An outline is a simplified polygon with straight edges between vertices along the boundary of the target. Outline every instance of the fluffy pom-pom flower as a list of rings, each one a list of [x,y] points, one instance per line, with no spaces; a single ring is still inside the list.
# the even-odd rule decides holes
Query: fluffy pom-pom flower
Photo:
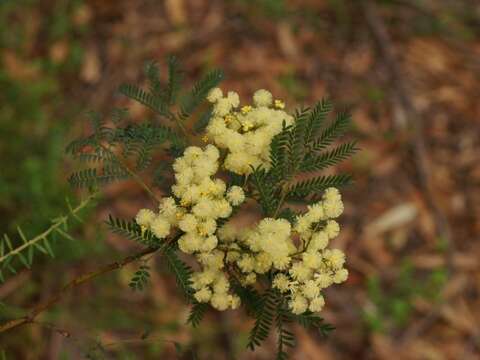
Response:
[[[272,94],[268,91],[264,89],[259,89],[261,90],[258,90],[254,93],[253,98],[254,103],[257,107],[264,106],[270,106],[272,103]]]
[[[241,204],[245,199],[245,195],[243,190],[241,187],[237,186],[233,185],[235,186],[230,187],[227,193],[227,199],[232,205],[237,206]]]
[[[207,96],[207,100],[212,103],[214,103],[216,102],[223,97],[223,93],[221,89],[217,87],[210,90]]]
[[[137,213],[136,217],[136,221],[138,225],[146,227],[149,227],[151,223],[155,218],[155,214],[152,210],[148,209],[142,209]]]
[[[171,226],[169,222],[164,216],[160,215],[155,218],[151,223],[151,230],[153,234],[157,237],[161,239],[167,237],[170,232],[170,226]]]

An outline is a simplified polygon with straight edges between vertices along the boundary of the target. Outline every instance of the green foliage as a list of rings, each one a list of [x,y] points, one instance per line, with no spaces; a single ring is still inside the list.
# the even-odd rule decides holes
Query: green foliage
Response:
[[[182,291],[187,301],[192,301],[193,297],[193,290],[191,286],[192,283],[190,278],[193,272],[193,270],[179,258],[176,252],[174,247],[170,246],[165,249],[163,253],[165,259],[167,263],[167,266],[171,273],[175,276],[177,284]]]
[[[274,323],[277,310],[278,296],[277,292],[273,290],[267,290],[263,296],[258,301],[255,306],[256,309],[254,313],[255,317],[255,324],[250,332],[249,339],[247,346],[253,351],[255,347],[261,345],[267,338]]]
[[[67,132],[70,126],[69,118],[78,111],[78,107],[66,97],[64,92],[65,80],[78,72],[83,50],[80,43],[84,33],[80,27],[69,20],[78,7],[78,0],[66,6],[58,3],[49,9],[49,16],[41,16],[38,1],[0,1],[0,47],[2,55],[0,61],[0,150],[2,161],[2,169],[0,173],[0,231],[10,233],[15,247],[16,225],[20,224],[32,234],[39,233],[50,226],[50,218],[54,217],[65,210],[64,198],[74,195],[64,181],[62,170],[65,164],[62,153]],[[48,51],[58,40],[69,45],[69,50],[63,59],[53,59]],[[60,247],[68,256],[78,256],[74,248],[53,243],[53,251],[58,252]],[[35,40],[40,33],[43,41]],[[21,18],[29,21],[17,21]]]
[[[332,102],[328,99],[323,99],[317,103],[311,112],[306,125],[305,134],[305,138],[307,142],[311,142],[315,138],[322,127],[328,115],[332,111],[333,107]]]
[[[183,75],[178,62],[175,57],[169,57],[168,62],[168,78],[169,78],[165,93],[164,98],[167,103],[171,105],[175,104],[179,92],[181,88],[181,83]]]
[[[268,173],[265,169],[257,168],[252,173],[251,177],[251,181],[254,186],[258,192],[258,198],[261,206],[265,215],[270,215],[274,212],[278,205],[278,198],[276,189],[270,184],[268,177]]]
[[[189,117],[205,98],[210,90],[218,85],[222,80],[224,76],[222,71],[218,70],[213,70],[207,74],[199,81],[195,84],[193,88],[189,93],[184,96],[181,102],[180,118],[183,120]]]
[[[73,187],[97,187],[113,182],[136,177],[135,172],[143,172],[151,168],[157,179],[161,177],[164,169],[161,163],[153,163],[153,154],[155,150],[161,147],[165,148],[169,154],[175,156],[181,153],[186,145],[186,129],[184,124],[187,119],[193,118],[193,114],[205,98],[208,92],[222,80],[223,74],[220,70],[215,70],[207,74],[189,90],[181,93],[181,82],[183,75],[177,61],[174,57],[169,57],[168,62],[168,80],[166,84],[162,84],[158,65],[153,62],[146,63],[145,72],[149,86],[148,91],[132,84],[122,84],[119,89],[120,93],[144,105],[153,111],[161,119],[155,118],[138,123],[129,120],[126,112],[118,108],[111,117],[113,125],[107,125],[107,120],[97,114],[91,113],[89,117],[94,133],[72,141],[65,150],[79,160],[90,164],[91,166],[73,173],[68,180]],[[211,111],[205,111],[192,127],[198,131],[206,124],[211,116]]]
[[[163,99],[148,92],[140,88],[135,85],[129,84],[122,84],[119,88],[120,93],[148,107],[152,110],[160,115],[170,118],[172,115],[168,110],[165,103]]]
[[[342,174],[338,175],[332,175],[315,177],[307,180],[300,181],[289,187],[288,192],[288,198],[297,199],[304,198],[310,194],[315,195],[329,187],[339,187],[347,185],[351,182],[351,176],[347,174]]]
[[[234,292],[239,296],[244,307],[248,315],[254,317],[258,310],[257,305],[262,302],[262,296],[257,290],[250,286],[242,286],[234,277],[232,280],[233,288]]]
[[[319,151],[323,150],[329,146],[348,129],[351,121],[351,115],[346,112],[342,112],[336,116],[333,122],[326,127],[318,138],[311,141],[311,149],[314,151]]]
[[[331,325],[324,323],[322,318],[309,312],[299,315],[292,314],[287,307],[286,300],[284,296],[277,291],[272,289],[268,290],[261,296],[254,290],[250,288],[245,288],[241,293],[242,302],[247,303],[246,308],[251,311],[250,313],[256,320],[253,328],[251,329],[247,346],[252,350],[263,343],[269,335],[271,330],[275,328],[277,336],[277,346],[276,359],[283,360],[288,358],[288,354],[287,349],[295,346],[295,339],[294,335],[289,329],[289,325],[295,321],[307,329],[312,328],[319,330],[321,334],[325,336],[334,329]]]
[[[295,346],[295,338],[293,333],[286,328],[287,324],[291,322],[291,318],[289,310],[286,307],[284,303],[285,302],[282,298],[278,304],[277,309],[276,320],[277,338],[277,353],[276,358],[279,360],[284,360],[288,358],[288,355],[285,349],[285,347],[291,348]]]
[[[331,324],[325,323],[323,319],[317,315],[311,312],[306,312],[299,315],[292,315],[294,320],[299,324],[306,329],[314,329],[318,330],[323,337],[327,337],[335,328]]]
[[[321,175],[317,173],[333,166],[346,159],[357,151],[355,142],[345,143],[329,149],[348,127],[351,117],[346,113],[341,113],[330,123],[326,123],[326,119],[333,106],[329,100],[322,100],[312,109],[302,109],[296,112],[294,124],[288,127],[284,125],[283,130],[272,139],[270,155],[271,163],[270,169],[256,168],[250,177],[250,181],[253,186],[253,194],[261,204],[265,216],[278,216],[284,200],[307,201],[314,201],[325,188],[345,186],[350,183],[351,178],[348,174],[326,175]],[[286,219],[293,220],[295,215],[291,210],[279,214]],[[295,179],[300,175],[308,175],[306,179],[298,181]]]
[[[12,274],[16,274],[19,269],[24,268],[30,269],[33,263],[34,257],[37,253],[42,253],[54,257],[54,251],[52,245],[53,242],[60,237],[69,240],[74,240],[72,236],[68,234],[70,222],[73,220],[82,221],[79,216],[79,212],[91,204],[94,196],[90,196],[83,201],[77,207],[73,208],[67,200],[69,213],[53,219],[50,227],[34,237],[28,238],[20,226],[17,226],[18,240],[14,242],[7,234],[3,234],[3,239],[0,239],[0,282],[5,281],[4,273],[7,271]]]
[[[142,291],[145,287],[150,279],[150,274],[149,270],[150,270],[149,266],[145,265],[141,265],[137,271],[136,271],[131,280],[129,283],[129,287],[133,290],[136,291]]]
[[[109,218],[107,224],[112,232],[131,240],[139,243],[149,247],[159,247],[162,243],[159,239],[155,237],[151,231],[147,230],[142,230],[140,226],[133,220],[128,221],[123,219],[116,218],[109,214]]]
[[[192,325],[193,327],[197,327],[200,323],[209,307],[210,306],[206,303],[202,303],[194,302],[188,318],[187,323]]]
[[[306,172],[318,171],[334,165],[348,158],[352,155],[357,151],[356,143],[354,142],[343,144],[329,151],[325,152],[319,156],[309,156],[304,159],[300,166],[300,170]]]
[[[214,108],[210,105],[208,109],[200,116],[198,120],[194,125],[194,126],[193,130],[198,134],[202,132],[205,129],[209,122],[212,116],[213,109]]]
[[[366,325],[374,332],[384,332],[393,331],[398,328],[404,327],[411,318],[414,310],[412,306],[415,297],[421,298],[427,301],[434,302],[441,300],[441,291],[448,278],[446,269],[441,267],[433,270],[426,274],[419,274],[407,260],[403,264],[395,280],[389,285],[382,283],[378,276],[371,276],[367,282],[367,290],[371,306],[365,309],[363,314]]]

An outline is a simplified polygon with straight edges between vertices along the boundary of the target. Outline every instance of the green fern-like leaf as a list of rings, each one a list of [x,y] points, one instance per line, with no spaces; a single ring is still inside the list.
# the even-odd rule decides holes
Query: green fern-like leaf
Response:
[[[277,207],[278,203],[278,199],[275,194],[275,189],[269,181],[267,172],[265,169],[255,168],[251,175],[251,180],[259,195],[259,201],[262,207],[263,212],[266,216],[270,216],[274,212]]]
[[[300,167],[300,171],[305,172],[309,172],[322,170],[331,166],[333,166],[344,160],[345,160],[355,153],[358,150],[355,142],[343,144],[329,151],[324,153],[319,156],[310,156],[305,159],[302,163]]]
[[[302,314],[296,315],[291,314],[290,316],[291,320],[296,322],[306,329],[316,329],[320,332],[322,336],[326,337],[336,328],[330,324],[324,322],[324,319],[313,313],[309,311]]]
[[[347,130],[350,124],[351,120],[351,115],[347,112],[342,112],[336,116],[335,120],[328,126],[324,129],[319,138],[316,139],[312,142],[311,147],[313,151],[319,151],[323,150],[329,146],[340,136]]]
[[[142,230],[140,226],[133,220],[128,221],[123,219],[113,217],[110,214],[108,219],[107,224],[112,232],[126,238],[144,245],[151,247],[157,247],[161,246],[163,242],[154,236],[152,232],[148,230]]]
[[[82,223],[79,213],[93,202],[94,195],[90,195],[73,209],[67,200],[69,212],[52,220],[52,224],[49,228],[33,237],[29,238],[20,226],[17,227],[17,238],[14,242],[6,233],[0,240],[0,282],[4,281],[6,272],[16,274],[17,270],[21,268],[31,268],[33,263],[34,257],[39,252],[51,257],[55,256],[52,245],[55,240],[62,238],[69,240],[75,240],[72,236],[68,234],[69,223],[74,219]]]
[[[255,347],[261,345],[262,342],[266,340],[269,334],[275,320],[277,303],[277,296],[276,292],[272,290],[268,290],[262,297],[258,304],[256,306],[255,318],[256,320],[254,326],[250,332],[247,347],[253,351]]]
[[[191,277],[193,270],[179,258],[175,251],[175,247],[167,247],[163,253],[165,258],[167,262],[168,269],[174,274],[178,285],[184,294],[187,301],[192,301],[193,295],[193,291],[192,286]]]
[[[224,76],[222,70],[214,70],[209,72],[206,76],[196,83],[191,91],[182,99],[181,103],[180,118],[184,119],[188,118],[206,97],[209,91],[220,83]]]
[[[311,112],[308,119],[306,128],[305,133],[305,143],[307,144],[316,137],[329,113],[332,109],[333,105],[331,101],[327,99],[323,99],[317,103]]]
[[[296,111],[295,118],[295,124],[291,131],[291,139],[289,145],[289,160],[291,163],[293,169],[290,171],[294,173],[297,167],[301,161],[304,155],[305,141],[305,137],[307,129],[309,122],[309,117],[310,111],[307,107]]]
[[[290,139],[290,131],[292,128],[292,126],[286,127],[284,123],[282,131],[273,138],[270,147],[270,155],[271,167],[269,172],[274,180],[278,182],[284,179],[284,176],[287,170],[287,151],[288,143]]]
[[[258,306],[262,301],[262,297],[257,290],[250,286],[245,286],[241,285],[239,281],[234,278],[232,278],[231,282],[233,291],[240,297],[242,305],[244,306],[248,315],[253,316],[258,312]]]
[[[276,319],[277,341],[277,349],[276,360],[284,360],[288,359],[288,353],[286,352],[286,348],[293,348],[295,345],[295,337],[293,333],[287,329],[287,326],[291,321],[288,310],[284,306],[284,301],[282,298],[279,302],[277,309]]]
[[[180,91],[181,83],[183,76],[181,69],[177,60],[174,56],[170,56],[168,60],[168,82],[164,96],[166,104],[172,105],[176,102],[179,91]]]
[[[285,208],[279,213],[278,217],[281,218],[288,220],[291,224],[293,224],[295,223],[297,214],[291,209],[289,208]]]
[[[117,125],[128,118],[129,112],[127,108],[114,108],[111,113],[111,118],[113,123]]]
[[[137,291],[142,291],[145,287],[150,279],[150,276],[149,267],[145,265],[141,265],[137,271],[136,271],[131,280],[129,283],[129,286],[132,290]]]
[[[133,100],[134,100],[148,107],[160,115],[169,118],[171,118],[172,115],[169,110],[167,105],[163,101],[160,97],[151,94],[147,92],[135,85],[129,84],[122,84],[119,88],[119,92]]]
[[[104,150],[100,148],[93,151],[95,152],[89,153],[79,153],[77,157],[80,161],[84,162],[93,163],[100,163],[104,161],[112,161],[112,158],[110,154],[103,151]]]
[[[288,198],[297,199],[301,199],[309,195],[314,195],[324,190],[329,187],[339,187],[347,185],[351,182],[351,176],[347,174],[340,174],[338,175],[332,175],[316,177],[306,180],[300,181],[290,187],[288,191]]]
[[[131,177],[131,175],[125,169],[122,165],[115,161],[113,161],[104,165],[102,169],[102,174],[97,176],[97,180],[99,185],[103,185],[114,181],[127,179]]]
[[[72,173],[68,180],[71,186],[76,187],[90,187],[95,186],[99,183],[99,178],[97,174],[97,168],[89,168],[87,169],[81,170],[77,172]]]
[[[205,314],[208,309],[209,305],[206,303],[202,303],[194,302],[188,318],[187,323],[193,325],[191,326],[196,327],[199,325]]]
[[[84,148],[89,147],[95,148],[97,144],[95,136],[91,135],[89,136],[80,138],[72,141],[67,145],[66,149],[66,153],[71,155],[74,156],[78,155]]]
[[[209,107],[199,118],[194,125],[193,130],[198,134],[205,130],[205,129],[209,122],[212,116],[213,108],[214,107],[210,106]]]
[[[150,93],[154,95],[155,96],[161,96],[162,94],[162,85],[160,79],[160,72],[158,64],[154,61],[148,61],[145,66],[144,72],[148,80],[150,91]]]

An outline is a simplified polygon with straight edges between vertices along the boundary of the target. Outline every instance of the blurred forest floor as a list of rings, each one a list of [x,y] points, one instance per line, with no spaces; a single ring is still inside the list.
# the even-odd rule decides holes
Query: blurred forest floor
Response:
[[[182,62],[189,83],[211,67],[223,68],[228,77],[221,87],[237,91],[247,100],[257,88],[269,89],[291,109],[302,104],[311,104],[327,95],[340,109],[351,109],[355,125],[349,136],[359,140],[361,151],[342,167],[354,174],[355,184],[343,192],[347,210],[342,218],[343,230],[333,245],[346,250],[351,276],[346,284],[329,289],[323,316],[337,328],[329,339],[295,328],[299,342],[292,359],[480,359],[480,102],[480,3],[475,0],[386,0],[378,1],[340,0],[164,0],[2,0],[0,10],[0,229],[11,234],[19,223],[32,235],[47,227],[50,219],[65,211],[65,197],[79,199],[67,186],[67,174],[75,165],[63,155],[66,142],[84,131],[83,119],[87,109],[108,113],[115,106],[128,106],[133,118],[148,116],[143,108],[121,98],[115,90],[121,82],[143,82],[142,65],[149,59],[162,63],[168,54],[176,54]],[[76,290],[34,324],[0,335],[0,346],[8,359],[270,359],[275,345],[273,338],[253,355],[244,349],[250,325],[240,313],[210,314],[197,330],[184,325],[189,310],[158,258],[150,285],[143,293],[131,292],[127,283],[136,268],[132,266],[106,276]],[[76,242],[56,242],[57,259],[44,259],[0,285],[0,320],[21,315],[23,310],[46,298],[74,276],[134,251],[130,242],[110,234],[102,223],[110,212],[128,218],[149,201],[133,182],[108,187],[97,208],[88,213],[88,222],[75,230]]]

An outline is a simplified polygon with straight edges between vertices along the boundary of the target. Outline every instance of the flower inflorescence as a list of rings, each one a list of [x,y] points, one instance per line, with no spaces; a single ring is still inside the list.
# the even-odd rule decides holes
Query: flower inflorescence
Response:
[[[162,84],[156,64],[150,63],[146,68],[149,90],[130,84],[120,86],[120,92],[152,110],[158,117],[140,123],[129,121],[128,114],[113,118],[111,123],[99,116],[91,116],[93,134],[74,140],[66,151],[90,165],[70,175],[69,181],[74,186],[91,188],[120,180],[131,179],[137,182],[158,205],[158,209],[141,209],[133,222],[109,217],[108,224],[114,232],[148,247],[143,253],[159,252],[192,307],[188,322],[197,326],[210,305],[219,310],[235,309],[242,305],[255,322],[248,339],[248,347],[252,350],[266,340],[274,327],[278,336],[277,358],[286,359],[285,347],[294,346],[294,335],[286,329],[291,321],[318,329],[325,334],[333,329],[316,314],[324,307],[324,288],[345,281],[348,275],[343,252],[328,246],[341,229],[336,221],[343,211],[343,203],[338,188],[349,183],[351,178],[348,174],[319,174],[324,170],[346,159],[356,151],[355,142],[335,144],[348,127],[350,116],[347,112],[340,112],[331,120],[327,119],[334,105],[327,99],[320,100],[311,108],[302,108],[292,113],[288,112],[284,101],[274,98],[270,92],[262,89],[255,92],[250,102],[241,103],[238,93],[224,92],[217,87],[224,75],[219,69],[209,72],[185,92],[181,85],[182,72],[175,57],[168,60],[168,83]],[[156,157],[156,150],[162,148],[175,157],[173,162],[174,182],[171,188],[165,188],[164,176],[171,179],[170,167],[164,167],[164,158]],[[144,260],[129,285],[139,291],[148,282],[149,269]],[[256,216],[257,209],[260,216],[252,225],[241,227],[237,225],[246,219],[241,212]],[[139,172],[153,171],[152,181],[145,182]],[[159,199],[150,183],[162,190],[166,197]],[[210,103],[206,111],[198,112],[205,98]],[[206,143],[203,147],[193,146],[198,140],[196,134]],[[183,258],[191,258],[188,265]]]
[[[238,109],[240,104],[238,94],[234,92],[228,92],[227,96],[223,97],[223,93],[219,88],[215,88],[209,93],[208,100],[214,104],[213,111],[213,116],[206,130],[208,138],[221,149],[227,149],[227,154],[223,164],[226,169],[240,175],[250,174],[253,167],[263,166],[268,169],[270,165],[270,144],[274,136],[280,133],[284,127],[293,124],[294,118],[283,110],[285,104],[279,100],[273,101],[272,94],[266,90],[257,90],[253,97],[253,105],[246,105]]]
[[[336,220],[343,213],[343,204],[339,191],[333,187],[326,189],[321,200],[309,206],[306,212],[297,216],[293,222],[281,218],[265,217],[252,227],[239,229],[229,221],[232,217],[232,210],[245,202],[247,190],[237,185],[228,186],[220,177],[215,177],[220,167],[237,174],[248,176],[255,167],[270,168],[270,145],[274,136],[280,133],[285,127],[294,124],[294,118],[283,110],[286,105],[280,100],[273,100],[272,94],[265,90],[257,90],[253,97],[253,104],[240,107],[239,95],[230,91],[225,97],[219,88],[213,88],[206,98],[214,104],[212,117],[206,129],[207,139],[214,143],[201,148],[194,146],[187,147],[182,156],[176,159],[173,165],[175,183],[172,187],[172,196],[163,198],[157,212],[147,209],[139,210],[135,221],[145,230],[149,230],[161,240],[175,231],[180,234],[177,247],[184,253],[193,255],[199,266],[191,278],[194,298],[198,303],[209,303],[217,310],[236,309],[240,304],[240,298],[232,290],[232,281],[236,280],[244,286],[259,284],[260,276],[268,274],[271,281],[271,286],[287,298],[289,310],[294,314],[321,311],[325,302],[321,291],[334,283],[341,283],[347,279],[348,271],[344,268],[345,254],[337,249],[327,249],[329,241],[337,236],[340,229]]]

